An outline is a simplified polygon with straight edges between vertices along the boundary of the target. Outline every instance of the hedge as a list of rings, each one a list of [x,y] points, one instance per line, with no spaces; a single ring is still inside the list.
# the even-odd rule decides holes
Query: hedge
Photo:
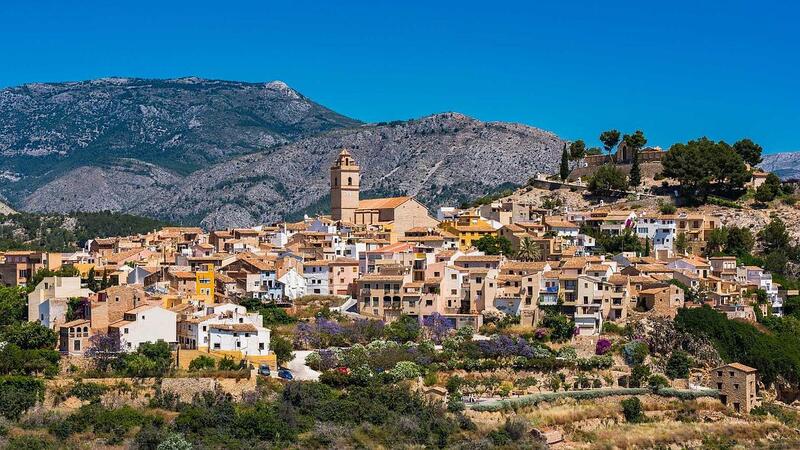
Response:
[[[36,405],[37,402],[43,400],[45,388],[43,381],[32,377],[20,376],[0,376],[0,415],[12,420],[16,420],[28,409]]]
[[[621,396],[654,394],[665,397],[673,397],[683,400],[691,400],[703,397],[710,397],[714,398],[718,396],[718,391],[709,389],[695,391],[666,388],[655,390],[647,388],[615,388],[613,389],[594,389],[575,391],[551,392],[528,395],[516,398],[485,402],[468,406],[472,410],[484,412],[494,412],[515,409],[520,407],[533,406],[543,402],[550,402],[564,398],[572,398],[578,400],[587,400],[613,396]]]
[[[683,400],[691,400],[704,397],[718,398],[719,394],[719,391],[714,389],[692,390],[682,390],[670,388],[663,388],[655,391],[655,394],[666,397],[674,397]]]
[[[534,406],[542,402],[549,402],[564,398],[572,398],[578,400],[583,400],[594,399],[611,396],[636,395],[644,395],[650,393],[650,390],[646,388],[617,388],[613,389],[595,389],[576,391],[550,392],[528,395],[515,398],[483,403],[470,406],[470,409],[487,412],[494,412],[528,406]]]

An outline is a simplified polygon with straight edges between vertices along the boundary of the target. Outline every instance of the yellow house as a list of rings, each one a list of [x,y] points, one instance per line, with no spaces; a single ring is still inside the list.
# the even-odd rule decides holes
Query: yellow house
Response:
[[[195,272],[195,294],[196,298],[203,301],[207,304],[214,303],[215,281],[215,274],[213,265],[206,265]]]
[[[499,234],[490,223],[476,215],[468,214],[470,215],[463,215],[454,220],[442,222],[439,226],[457,236],[460,249],[467,250],[473,246],[473,242],[484,236],[489,235],[497,236]]]
[[[97,273],[97,269],[94,263],[75,263],[71,265],[79,272],[82,279],[87,279],[89,274],[90,270],[94,268]]]

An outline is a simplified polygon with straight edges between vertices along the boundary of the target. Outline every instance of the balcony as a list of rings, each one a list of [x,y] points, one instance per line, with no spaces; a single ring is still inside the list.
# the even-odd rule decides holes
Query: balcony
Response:
[[[544,294],[546,295],[541,295],[539,299],[539,305],[544,306],[554,306],[558,304],[558,299],[557,295],[551,294]]]
[[[557,294],[559,290],[559,287],[557,286],[547,286],[549,287],[545,287],[540,291],[550,294]]]

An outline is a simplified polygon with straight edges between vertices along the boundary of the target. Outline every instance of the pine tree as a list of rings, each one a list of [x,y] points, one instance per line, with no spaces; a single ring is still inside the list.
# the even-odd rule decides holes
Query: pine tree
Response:
[[[633,152],[633,156],[631,168],[629,175],[629,185],[634,188],[639,186],[641,182],[641,178],[639,162],[639,149],[634,147]]]
[[[645,257],[649,257],[650,255],[650,239],[647,237],[645,237],[645,242],[644,255]]]
[[[562,181],[566,181],[569,174],[569,155],[567,151],[567,146],[565,142],[562,154],[560,169],[560,177]]]

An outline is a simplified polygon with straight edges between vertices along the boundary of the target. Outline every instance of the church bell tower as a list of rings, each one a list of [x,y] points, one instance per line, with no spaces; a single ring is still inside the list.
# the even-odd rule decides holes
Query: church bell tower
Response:
[[[339,154],[334,164],[331,168],[330,178],[331,188],[330,192],[332,219],[338,221],[342,221],[351,223],[355,223],[355,213],[359,203],[360,169],[347,149],[343,149]]]

